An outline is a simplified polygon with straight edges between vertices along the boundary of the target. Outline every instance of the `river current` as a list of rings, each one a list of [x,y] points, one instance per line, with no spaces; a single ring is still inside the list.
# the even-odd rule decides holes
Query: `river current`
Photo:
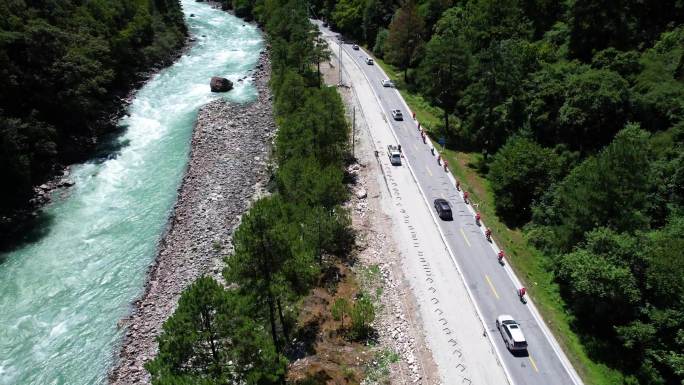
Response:
[[[124,130],[110,145],[114,150],[101,159],[74,166],[70,175],[77,184],[66,192],[56,192],[52,203],[44,209],[45,224],[40,237],[11,252],[0,255],[0,385],[19,384],[54,384],[83,385],[106,384],[108,371],[117,356],[122,334],[116,323],[129,313],[131,302],[142,293],[147,269],[155,257],[156,246],[175,201],[177,189],[188,161],[192,128],[200,106],[220,96],[239,103],[255,99],[256,90],[248,81],[238,82],[256,63],[264,43],[258,29],[226,13],[194,0],[182,0],[185,16],[191,33],[197,40],[189,50],[171,66],[157,74],[139,90],[120,123]],[[227,94],[212,94],[209,90],[209,78],[216,75],[223,76],[233,81],[235,89]]]

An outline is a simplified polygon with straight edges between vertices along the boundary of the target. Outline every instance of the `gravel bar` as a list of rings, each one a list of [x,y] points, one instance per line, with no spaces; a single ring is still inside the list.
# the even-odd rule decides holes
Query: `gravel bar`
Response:
[[[192,139],[190,161],[178,193],[178,197],[166,230],[159,243],[155,261],[149,268],[144,294],[132,304],[131,315],[120,321],[119,326],[125,330],[117,361],[109,375],[109,384],[150,384],[150,376],[143,365],[157,354],[158,347],[156,338],[160,333],[163,322],[173,313],[182,290],[199,277],[207,274],[219,277],[223,263],[221,259],[231,248],[231,236],[241,216],[260,193],[269,176],[267,163],[276,129],[273,116],[271,94],[268,84],[270,76],[270,61],[266,50],[264,50],[254,71],[251,75],[259,94],[255,102],[243,105],[217,100],[202,107],[199,112]]]

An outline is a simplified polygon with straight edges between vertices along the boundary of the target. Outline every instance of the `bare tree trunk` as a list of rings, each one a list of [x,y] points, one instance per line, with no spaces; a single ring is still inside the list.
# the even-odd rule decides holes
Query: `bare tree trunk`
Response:
[[[204,326],[208,333],[208,342],[211,350],[214,366],[213,370],[218,377],[220,374],[219,356],[215,341],[213,329],[211,319],[211,315],[203,311],[202,315]]]
[[[289,329],[285,320],[282,308],[280,297],[278,297],[277,300],[277,307],[279,315],[280,322],[282,326],[284,337],[285,335],[286,345],[289,341]]]
[[[321,226],[320,219],[317,215],[316,219],[317,225],[317,235],[316,233],[317,239],[317,257],[319,265],[322,266],[322,261],[321,240]]]
[[[266,281],[267,302],[269,309],[269,320],[271,328],[271,333],[274,345],[277,355],[279,355],[281,351],[278,341],[276,326],[274,296],[272,291],[271,282],[272,280],[270,267],[267,261],[262,257],[259,262],[259,268]],[[268,248],[261,237],[260,247],[262,255],[266,255]]]
[[[275,306],[273,296],[269,289],[268,297],[267,301],[269,309],[269,319],[271,327],[271,332],[274,345],[277,354],[280,354],[281,351],[277,336],[276,324],[275,315]]]

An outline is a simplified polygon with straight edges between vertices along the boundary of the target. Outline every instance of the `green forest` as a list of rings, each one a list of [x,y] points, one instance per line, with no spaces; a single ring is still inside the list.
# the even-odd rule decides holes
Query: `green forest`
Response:
[[[429,128],[432,135],[446,137],[450,149],[482,153],[477,170],[488,179],[494,193],[497,215],[511,228],[523,229],[526,238],[543,256],[542,264],[552,271],[581,342],[592,359],[624,373],[624,384],[684,384],[684,181],[684,4],[675,1],[503,0],[349,0],[333,1],[323,0],[316,3],[316,15],[402,72],[401,88],[420,94],[442,113],[441,122]]]
[[[346,208],[349,129],[337,90],[323,86],[316,67],[330,55],[308,17],[320,18],[402,72],[398,87],[421,95],[441,113],[440,122],[428,128],[432,136],[445,136],[450,149],[480,153],[476,171],[488,179],[494,193],[496,213],[511,229],[521,229],[558,286],[564,311],[571,316],[571,326],[590,358],[619,372],[621,384],[678,385],[684,383],[684,252],[684,127],[684,3],[678,1],[500,0],[266,0],[222,0],[224,7],[243,17],[256,20],[266,30],[272,63],[272,86],[277,125],[271,194],[255,203],[234,233],[234,249],[222,274],[228,286],[204,276],[183,292],[175,314],[164,324],[157,357],[147,365],[154,385],[236,383],[273,384],[285,382],[288,358],[292,356],[298,305],[330,268],[330,258],[346,258],[355,239]],[[13,214],[30,207],[32,188],[54,173],[60,165],[84,158],[97,137],[114,129],[110,117],[142,73],[167,60],[183,45],[186,32],[180,7],[176,0],[7,0],[0,6],[0,87],[0,172],[4,180],[0,195],[0,232],[5,234]],[[367,338],[374,309],[361,296],[350,309],[355,339]],[[579,369],[588,384],[603,382]]]
[[[144,78],[143,73],[171,61],[174,53],[183,46],[187,32],[180,3],[174,0],[4,0],[0,4],[0,124],[0,174],[3,178],[3,187],[0,191],[0,234],[8,235],[18,215],[31,207],[32,187],[42,183],[62,166],[91,156],[98,137],[117,128],[112,120],[121,105],[121,101],[137,82]]]

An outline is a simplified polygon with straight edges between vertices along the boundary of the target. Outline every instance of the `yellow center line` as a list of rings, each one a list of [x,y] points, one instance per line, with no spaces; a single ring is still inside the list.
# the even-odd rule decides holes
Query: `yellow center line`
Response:
[[[499,296],[493,284],[488,276],[489,275],[485,275],[485,277],[492,291],[497,299],[499,299]],[[536,369],[536,366],[535,367]]]
[[[468,245],[470,248],[471,246],[471,245],[462,227],[461,229],[460,227],[460,231],[464,239]]]
[[[528,356],[529,359],[533,367],[536,372],[539,372],[538,368],[535,362],[531,356],[532,355]]]
[[[428,173],[432,178],[433,175],[431,171],[430,171],[428,166],[426,164],[426,169]]]

